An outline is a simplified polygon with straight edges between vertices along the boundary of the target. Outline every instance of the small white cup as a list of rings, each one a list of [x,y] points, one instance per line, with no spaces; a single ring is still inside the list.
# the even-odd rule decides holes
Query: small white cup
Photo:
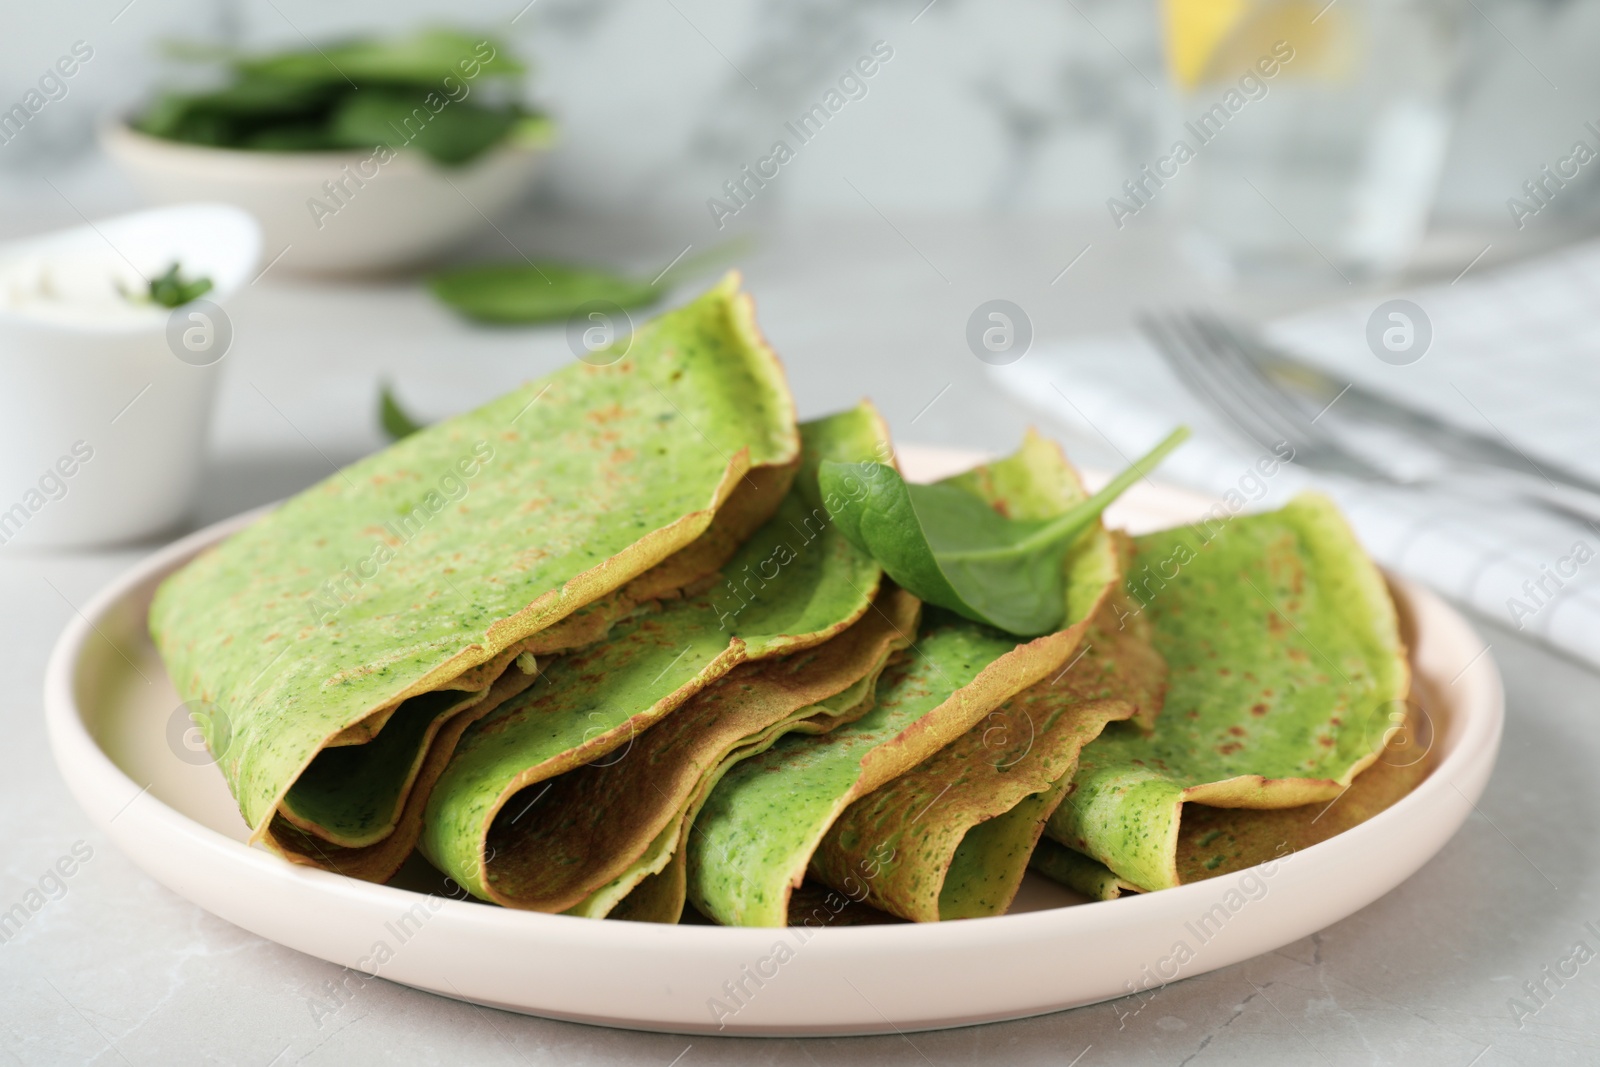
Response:
[[[30,302],[0,290],[0,551],[15,546],[79,547],[128,541],[165,531],[185,516],[198,482],[220,360],[232,344],[232,326],[222,306],[258,265],[261,248],[260,227],[248,213],[229,205],[200,203],[140,212],[0,246],[0,287],[45,263],[55,291],[72,290],[64,299]],[[214,287],[201,298],[174,309],[94,301],[91,291],[106,285],[95,270],[137,279],[158,276],[176,261],[185,279],[210,278]]]

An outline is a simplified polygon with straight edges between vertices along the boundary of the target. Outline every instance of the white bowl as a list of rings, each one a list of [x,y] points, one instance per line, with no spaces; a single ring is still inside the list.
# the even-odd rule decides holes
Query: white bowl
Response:
[[[16,263],[55,263],[153,277],[178,261],[186,277],[210,277],[214,287],[200,299],[176,309],[124,307],[101,317],[70,315],[73,305],[25,311],[0,298],[0,545],[74,547],[131,540],[169,528],[185,514],[196,488],[220,359],[226,355],[232,327],[220,305],[253,274],[261,252],[260,228],[248,214],[226,204],[191,204],[136,213],[0,246],[0,273]]]
[[[321,152],[267,152],[205,147],[153,138],[119,122],[102,128],[101,145],[146,198],[158,204],[200,200],[228,202],[249,211],[262,225],[266,255],[280,269],[316,273],[385,271],[421,262],[481,230],[523,196],[542,164],[551,138],[550,131],[513,137],[467,165],[446,168],[415,151],[402,150],[380,164],[373,150]]]

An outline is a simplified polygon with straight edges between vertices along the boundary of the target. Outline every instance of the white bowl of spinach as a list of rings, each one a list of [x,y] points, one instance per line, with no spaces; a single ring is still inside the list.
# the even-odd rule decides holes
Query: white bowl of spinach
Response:
[[[231,202],[253,213],[263,226],[266,255],[286,269],[323,272],[388,270],[421,262],[483,227],[524,195],[553,138],[554,124],[519,99],[527,68],[499,40],[450,30],[428,30],[400,38],[350,41],[285,53],[225,56],[218,85],[201,91],[165,92],[128,120],[104,129],[103,146],[148,198],[160,204],[202,200]]]

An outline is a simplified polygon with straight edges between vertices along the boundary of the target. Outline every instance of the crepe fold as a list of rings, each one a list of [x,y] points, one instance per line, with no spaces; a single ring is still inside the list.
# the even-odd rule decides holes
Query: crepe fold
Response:
[[[1135,720],[1148,729],[1161,707],[1166,666],[1149,643],[1146,622],[1130,615],[1120,590],[1105,598],[1089,623],[1082,648],[1065,668],[1006,700],[951,743],[903,775],[852,803],[829,829],[811,861],[810,874],[854,901],[915,922],[1002,915],[1015,897],[1045,824],[1067,791],[1081,749],[1112,722]],[[1113,534],[1124,559],[1132,552],[1125,535]]]
[[[557,776],[600,760],[628,762],[643,733],[741,665],[805,652],[842,635],[869,610],[883,578],[880,566],[833,530],[816,487],[816,468],[824,458],[856,462],[889,455],[888,431],[869,404],[801,426],[804,461],[791,489],[773,517],[748,539],[714,579],[678,599],[666,600],[617,624],[603,642],[547,661],[536,685],[502,704],[465,730],[427,803],[420,847],[436,867],[478,896],[512,907],[566,907],[577,889],[541,882],[541,838],[521,824],[545,818],[539,806]],[[873,654],[858,662],[859,674],[834,670],[804,693],[806,705],[845,690],[883,657]],[[580,899],[598,886],[584,882]]]
[[[1419,740],[1428,730],[1428,719],[1414,707],[1372,764],[1358,774],[1349,787],[1331,801],[1278,809],[1219,808],[1197,803],[1184,807],[1175,858],[1180,883],[1188,884],[1278,860],[1348,830],[1385,810],[1414,789],[1431,771],[1432,755],[1419,751]],[[1092,899],[1113,899],[1141,888],[1121,878],[1100,862],[1047,838],[1041,840],[1030,865],[1035,870]]]
[[[1350,786],[1332,799],[1295,807],[1266,809],[1218,807],[1197,803],[1184,805],[1174,857],[1180,883],[1188,884],[1276,860],[1330,838],[1377,815],[1411,792],[1429,773],[1433,765],[1433,722],[1426,708],[1444,704],[1422,676],[1413,674],[1411,691],[1403,706],[1395,706],[1385,717],[1384,744],[1376,760],[1356,775]],[[1112,899],[1138,888],[1093,859],[1047,838],[1041,841],[1031,863],[1035,870],[1093,899]],[[1414,640],[1413,623],[1399,601],[1402,640],[1408,645]]]
[[[727,925],[783,926],[791,897],[832,825],[854,802],[899,777],[973,728],[986,715],[1028,687],[1057,675],[1080,649],[1092,619],[1109,597],[1119,576],[1118,554],[1109,534],[1097,524],[1074,547],[1064,565],[1068,568],[1066,627],[1028,642],[940,610],[928,609],[915,643],[902,660],[890,664],[877,684],[874,704],[866,713],[819,736],[791,734],[729,768],[704,803],[686,840],[688,897],[705,916]],[[1058,448],[1030,433],[1018,454],[944,481],[1017,518],[1040,519],[1059,514],[1084,496],[1083,487]],[[890,850],[870,850],[857,877],[872,877]]]
[[[1376,758],[1404,713],[1411,679],[1395,607],[1382,578],[1330,500],[1306,493],[1279,511],[1233,518],[1220,528],[1187,526],[1140,537],[1130,589],[1150,623],[1152,642],[1170,666],[1165,706],[1152,734],[1114,724],[1083,750],[1070,793],[1048,822],[1048,836],[1096,860],[1128,885],[1149,891],[1180,884],[1179,849],[1185,804],[1258,809],[1288,808],[1336,798]]]
[[[294,858],[381,880],[403,861],[420,829],[421,802],[466,719],[487,713],[530,683],[541,656],[593,643],[630,614],[713,574],[785,498],[800,457],[793,406],[780,366],[755,325],[752,303],[732,273],[702,298],[642,325],[625,350],[571,365],[475,410],[424,430],[335,474],[204,554],[162,583],[150,611],[150,630],[184,701],[210,710],[207,741],[253,834]]]
[[[528,909],[667,922],[678,921],[685,901],[683,842],[706,795],[732,764],[766,749],[781,735],[795,730],[819,734],[870,710],[875,683],[894,652],[907,647],[916,631],[920,601],[886,581],[870,609],[839,635],[813,648],[783,658],[739,665],[612,755],[553,779],[528,814],[514,818],[516,800],[490,828],[488,850],[495,894]]]

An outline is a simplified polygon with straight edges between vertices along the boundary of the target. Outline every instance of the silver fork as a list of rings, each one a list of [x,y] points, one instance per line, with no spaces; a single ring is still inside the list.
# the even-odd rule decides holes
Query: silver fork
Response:
[[[1293,449],[1293,460],[1307,467],[1394,485],[1437,483],[1463,478],[1493,486],[1562,513],[1592,522],[1600,521],[1600,493],[1568,483],[1555,484],[1543,476],[1455,456],[1447,456],[1433,476],[1420,476],[1375,464],[1316,423],[1321,413],[1309,416],[1302,401],[1272,377],[1262,363],[1264,346],[1216,317],[1198,313],[1144,314],[1136,319],[1140,329],[1188,389],[1224,417],[1248,439],[1270,452],[1286,444]],[[1396,420],[1385,420],[1389,429],[1408,434],[1415,429]],[[1422,450],[1437,452],[1434,441],[1415,436]]]

